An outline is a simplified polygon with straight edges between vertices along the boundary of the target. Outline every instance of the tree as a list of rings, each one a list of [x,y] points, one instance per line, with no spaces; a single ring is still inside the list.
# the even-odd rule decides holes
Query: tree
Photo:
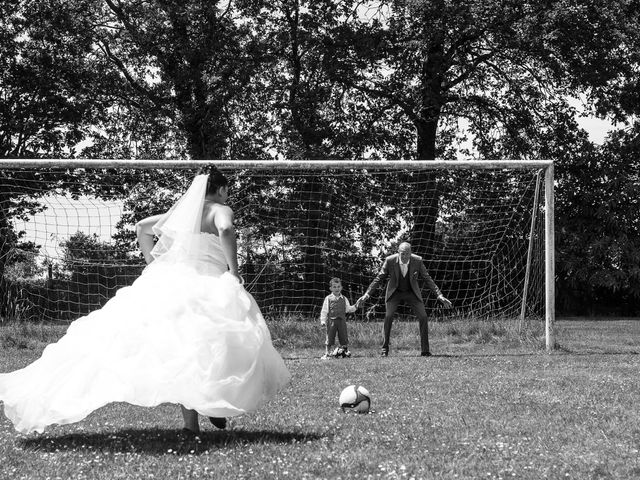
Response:
[[[3,2],[0,8],[0,66],[2,73],[0,80],[0,156],[4,158],[39,157],[63,158],[73,156],[77,149],[77,144],[88,136],[92,125],[104,118],[110,97],[107,86],[116,90],[120,82],[111,72],[102,58],[93,51],[91,35],[86,32],[87,2],[79,2],[60,8],[53,2]]]
[[[269,125],[273,148],[278,156],[293,159],[357,159],[372,154],[384,154],[404,147],[401,137],[395,130],[397,125],[388,115],[388,106],[375,98],[334,81],[328,73],[325,64],[332,55],[331,46],[326,40],[327,35],[341,25],[341,18],[357,5],[355,1],[336,2],[331,0],[312,1],[304,0],[280,0],[264,4],[258,11],[245,10],[245,16],[250,19],[267,52],[259,72],[253,79],[266,91],[265,102],[258,110],[267,111],[276,124]]]
[[[101,306],[114,295],[118,289],[133,282],[140,274],[144,264],[139,257],[133,256],[129,250],[120,249],[118,245],[100,239],[97,234],[86,234],[79,231],[60,244],[63,252],[61,271],[66,273],[68,280],[57,287],[64,288],[68,303],[75,306],[74,315],[87,313],[97,306]]]
[[[189,155],[194,159],[221,158],[227,155],[234,132],[232,112],[236,101],[240,99],[260,56],[260,52],[248,28],[237,19],[231,1],[225,6],[215,2],[201,0],[144,2],[128,2],[117,0],[105,0],[106,8],[99,13],[105,17],[101,27],[97,32],[97,44],[103,53],[127,81],[141,101],[152,103],[159,115],[169,117],[177,114],[177,124],[185,136]]]
[[[620,315],[637,315],[640,296],[640,197],[640,171],[638,129],[637,123],[631,129],[614,131],[605,144],[597,149],[584,150],[561,169],[558,181],[557,263],[558,305],[561,310],[579,314],[614,313]]]
[[[267,54],[260,70],[253,78],[250,87],[256,82],[268,88],[264,97],[266,101],[257,111],[274,120],[264,136],[270,136],[272,149],[277,156],[294,159],[361,158],[370,150],[389,151],[388,145],[394,143],[394,148],[402,149],[401,142],[391,142],[391,134],[379,135],[380,131],[387,127],[393,132],[393,124],[385,120],[386,107],[377,100],[333,81],[327,74],[324,64],[328,54],[325,33],[335,28],[341,15],[353,2],[279,0],[254,11],[246,10],[245,15],[250,18]],[[287,174],[281,180],[287,191],[286,201],[290,202],[292,211],[304,217],[304,221],[287,222],[286,236],[295,244],[294,250],[299,268],[290,274],[305,278],[304,286],[306,293],[323,290],[331,267],[324,257],[326,245],[348,221],[346,213],[329,218],[326,214],[327,205],[336,205],[336,192],[346,188],[352,188],[352,184],[329,175],[305,175],[297,180]],[[269,185],[264,185],[250,191],[268,195],[260,201],[260,205],[269,205]]]
[[[165,158],[169,157],[216,158],[454,158],[454,141],[465,133],[457,125],[465,120],[477,154],[484,158],[557,158],[559,212],[579,211],[586,225],[599,219],[582,211],[571,183],[584,181],[591,186],[601,170],[608,174],[618,168],[632,176],[635,129],[618,133],[602,152],[590,144],[575,122],[567,98],[582,96],[593,113],[623,121],[638,112],[639,9],[637,0],[463,1],[439,0],[393,0],[379,2],[294,0],[221,2],[160,0],[154,1],[125,0],[37,1],[5,1],[0,7],[0,155],[7,157],[60,157]],[[0,274],[7,252],[19,239],[9,220],[38,206],[31,190],[127,198],[136,173],[97,171],[93,180],[79,184],[73,174],[47,177],[47,184],[34,172],[2,173],[11,189],[0,190],[0,228],[6,240],[0,248]],[[420,234],[410,238],[419,252],[428,256],[439,234],[436,223],[444,196],[456,195],[460,185],[432,173],[407,173],[417,188],[407,192],[414,208],[401,212]],[[340,179],[310,178],[289,184],[286,201],[315,213],[315,231],[305,231],[319,243],[298,242],[294,247],[309,265],[321,263],[327,223],[323,210],[344,186]],[[143,173],[148,185],[135,191],[118,242],[132,243],[131,223],[146,213],[145,195],[157,201],[158,209],[169,204],[172,197],[153,185],[165,185],[150,172]],[[270,187],[246,178],[237,180],[267,211]],[[570,237],[580,231],[577,224],[558,218],[568,235],[559,237],[559,247],[571,255]],[[297,223],[287,225],[292,239],[302,238]],[[176,175],[173,192],[181,192],[186,176]],[[579,174],[583,165],[590,165],[588,179]],[[322,271],[304,273],[322,281]],[[346,225],[338,222],[330,227],[343,232]],[[593,261],[605,266],[606,254]],[[572,261],[566,272],[580,266]]]
[[[469,0],[452,2],[447,0],[378,1],[376,8],[350,17],[326,39],[334,46],[335,55],[326,62],[332,79],[367,94],[384,100],[399,111],[415,131],[415,152],[412,158],[430,160],[444,152],[445,145],[437,141],[461,118],[467,119],[480,155],[497,154],[501,157],[532,157],[541,145],[538,132],[549,128],[547,120],[554,111],[566,109],[568,96],[592,89],[595,96],[599,92],[611,92],[619,78],[632,69],[633,61],[624,54],[629,45],[628,40],[637,36],[632,27],[620,29],[616,25],[638,25],[638,10],[635,0],[619,0],[613,3],[599,0],[537,2]],[[427,231],[426,236],[414,239],[421,251],[428,253],[432,247],[439,202],[439,179],[423,173],[421,180],[435,185],[428,197],[416,191],[414,219],[417,231]],[[593,35],[594,23],[598,26],[598,35]]]
[[[16,310],[17,302],[15,296],[22,297],[26,289],[24,287],[26,283],[38,278],[42,274],[44,270],[42,265],[38,264],[38,255],[40,246],[36,245],[32,242],[19,242],[15,240],[11,242],[12,248],[10,249],[3,245],[10,243],[5,241],[0,247],[2,272],[0,276],[0,323],[6,319],[18,317]],[[0,229],[0,234],[7,231],[3,229]]]
[[[13,219],[27,219],[44,208],[37,201],[38,191],[36,177],[33,172],[21,172],[0,170],[0,221],[0,286],[0,290],[3,294],[0,300],[0,317],[5,315],[6,295],[6,282],[5,275],[7,266],[11,266],[16,260],[16,252],[23,250],[28,246],[27,250],[34,252],[35,246],[23,241],[25,232],[16,231],[13,223]]]
[[[18,243],[12,252],[5,267],[4,278],[11,280],[24,279],[36,277],[40,275],[44,272],[43,266],[39,264],[37,260],[40,248],[41,247],[33,242],[29,241]]]

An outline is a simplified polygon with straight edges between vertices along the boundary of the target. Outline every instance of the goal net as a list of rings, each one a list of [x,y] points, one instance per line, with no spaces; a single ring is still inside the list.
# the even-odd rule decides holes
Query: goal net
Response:
[[[411,242],[413,253],[421,255],[432,278],[455,308],[444,311],[423,284],[426,308],[432,317],[497,318],[544,317],[545,254],[544,162],[514,163],[498,162],[333,162],[214,162],[230,180],[230,205],[235,211],[241,269],[246,288],[254,295],[264,314],[276,318],[283,315],[317,316],[332,276],[342,279],[343,292],[352,303],[364,293],[386,256],[395,253],[400,242]],[[0,166],[0,317],[5,322],[13,319],[70,320],[103,306],[121,287],[132,283],[145,266],[135,240],[134,223],[144,217],[166,211],[181,195],[204,162],[84,161],[1,161]],[[384,287],[357,313],[360,319],[380,319],[384,313]]]

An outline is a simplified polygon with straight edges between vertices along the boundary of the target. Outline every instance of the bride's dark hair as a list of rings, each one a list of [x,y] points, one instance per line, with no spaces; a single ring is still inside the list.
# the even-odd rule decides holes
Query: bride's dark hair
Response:
[[[207,195],[216,193],[219,188],[223,187],[227,187],[229,183],[227,178],[214,166],[213,166],[203,172],[208,174],[209,176],[207,185],[207,189],[206,193]]]

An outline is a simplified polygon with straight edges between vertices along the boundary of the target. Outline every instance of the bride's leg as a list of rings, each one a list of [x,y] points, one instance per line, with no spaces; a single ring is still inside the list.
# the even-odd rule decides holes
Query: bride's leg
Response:
[[[181,405],[181,408],[184,421],[184,428],[196,433],[200,431],[199,427],[198,414],[195,410],[190,410]]]

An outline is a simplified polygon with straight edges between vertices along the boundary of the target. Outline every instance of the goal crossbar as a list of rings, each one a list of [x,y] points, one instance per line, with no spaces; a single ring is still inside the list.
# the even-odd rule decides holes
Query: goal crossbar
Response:
[[[120,168],[153,169],[162,168],[191,169],[214,165],[222,169],[229,169],[248,168],[277,170],[284,169],[316,170],[336,168],[343,169],[374,169],[378,170],[395,169],[417,170],[454,169],[546,169],[553,165],[553,161],[549,160],[389,160],[302,160],[295,161],[259,160],[129,160],[115,159],[109,160],[73,159],[0,159],[0,168],[50,168],[55,169],[78,168]]]

